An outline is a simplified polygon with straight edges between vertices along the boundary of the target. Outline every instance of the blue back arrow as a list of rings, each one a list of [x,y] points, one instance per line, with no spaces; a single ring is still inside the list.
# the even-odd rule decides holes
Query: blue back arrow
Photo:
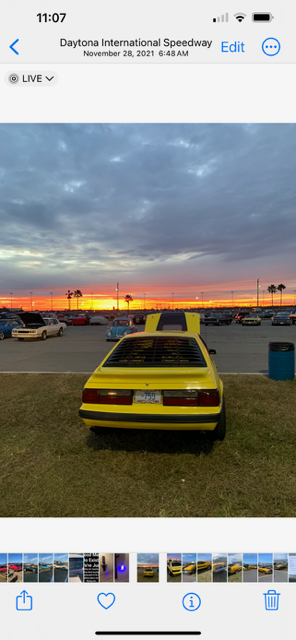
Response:
[[[15,48],[14,50],[14,45],[18,43],[19,41],[19,39],[17,39],[8,47],[17,55],[19,55],[19,53]]]

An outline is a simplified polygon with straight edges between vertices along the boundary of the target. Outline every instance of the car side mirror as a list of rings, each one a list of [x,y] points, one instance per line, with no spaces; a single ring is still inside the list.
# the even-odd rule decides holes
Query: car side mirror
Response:
[[[216,354],[216,350],[214,349],[209,349],[209,354],[211,355],[215,355]]]

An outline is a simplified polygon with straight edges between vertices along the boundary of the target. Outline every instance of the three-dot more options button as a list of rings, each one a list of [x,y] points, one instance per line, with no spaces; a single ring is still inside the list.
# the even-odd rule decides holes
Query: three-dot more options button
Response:
[[[48,87],[56,85],[58,81],[58,77],[56,72],[50,71],[40,71],[36,70],[30,71],[25,71],[12,71],[6,74],[5,79],[6,83],[11,86],[39,86]]]

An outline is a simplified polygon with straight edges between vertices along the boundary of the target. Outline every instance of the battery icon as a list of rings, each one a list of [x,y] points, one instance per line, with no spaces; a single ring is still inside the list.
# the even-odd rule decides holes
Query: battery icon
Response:
[[[263,12],[265,13],[253,13],[252,16],[252,20],[255,22],[271,22],[271,21],[273,18],[272,14],[267,12]]]

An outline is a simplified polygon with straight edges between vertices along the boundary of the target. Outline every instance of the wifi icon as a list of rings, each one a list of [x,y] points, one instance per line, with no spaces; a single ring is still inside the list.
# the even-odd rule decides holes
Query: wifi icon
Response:
[[[242,22],[246,16],[246,14],[242,13],[237,13],[235,14],[234,15],[234,16],[237,20],[238,22]]]

